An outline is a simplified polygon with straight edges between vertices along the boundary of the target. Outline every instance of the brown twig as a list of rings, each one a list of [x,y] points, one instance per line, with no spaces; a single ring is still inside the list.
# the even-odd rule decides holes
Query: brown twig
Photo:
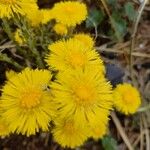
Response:
[[[2,45],[1,47],[0,45],[0,49],[13,48],[17,46],[14,45]]]
[[[143,124],[145,131],[146,145],[146,150],[150,150],[150,139],[148,126],[146,118],[144,114],[143,114],[142,118],[143,122]]]
[[[145,134],[145,130],[143,130],[139,135],[135,141],[134,140],[133,147],[136,147],[139,142],[140,142],[141,136],[143,136]]]
[[[140,138],[141,136],[140,141],[140,150],[143,150],[144,142],[144,134],[142,134],[143,129],[142,116],[141,114],[140,119]]]
[[[141,18],[143,10],[144,10],[145,6],[148,1],[149,0],[144,0],[143,3],[142,2],[138,11],[138,14],[133,27],[133,31],[131,39],[131,44],[129,54],[130,52],[130,71],[131,79],[133,79],[132,71],[133,63],[132,55],[135,45],[135,38],[137,31],[139,22]]]
[[[96,50],[106,52],[116,53],[121,54],[126,54],[130,55],[130,53],[126,51],[122,51],[111,48],[110,48],[96,47]],[[138,52],[133,52],[132,55],[133,56],[137,57],[150,58],[150,55],[148,54],[146,54]]]
[[[139,5],[140,5],[140,4],[139,0],[132,0],[133,2]],[[150,7],[145,7],[144,10],[149,11],[150,11]]]
[[[116,112],[112,112],[111,115],[113,121],[120,135],[125,143],[129,150],[133,150],[133,148],[124,130],[123,129],[123,128],[120,122],[115,113]]]

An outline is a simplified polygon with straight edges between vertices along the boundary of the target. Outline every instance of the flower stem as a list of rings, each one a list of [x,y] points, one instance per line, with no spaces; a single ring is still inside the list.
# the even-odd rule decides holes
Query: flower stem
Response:
[[[36,37],[35,39],[35,37],[32,29],[31,26],[29,26],[28,22],[25,20],[19,20],[19,19],[17,16],[14,20],[15,24],[17,25],[20,30],[21,28],[24,37],[25,37],[27,44],[29,47],[29,48],[36,60],[36,64],[37,64],[39,68],[44,68],[44,66],[40,53],[37,49]]]
[[[7,19],[4,18],[2,19],[3,23],[3,28],[4,30],[7,34],[10,39],[14,41],[14,38],[12,33],[11,30],[10,26],[7,20]]]
[[[22,66],[12,59],[10,58],[5,54],[0,53],[0,61],[3,61],[8,63],[16,67],[18,70],[22,70],[23,68],[23,66]]]

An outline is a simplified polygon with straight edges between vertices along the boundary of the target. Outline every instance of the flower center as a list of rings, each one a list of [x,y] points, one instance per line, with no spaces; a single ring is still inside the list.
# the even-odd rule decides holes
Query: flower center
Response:
[[[91,104],[93,101],[93,99],[95,96],[94,92],[90,86],[84,85],[82,85],[80,86],[75,89],[76,101],[79,105],[83,104],[81,105]]]
[[[100,136],[102,133],[102,129],[100,127],[96,127],[98,128],[93,129],[93,131],[96,136]]]
[[[74,124],[71,122],[66,122],[64,126],[64,129],[66,133],[70,134],[74,134],[75,130]]]
[[[131,91],[130,95],[128,91],[126,93],[125,91],[123,95],[123,99],[126,105],[127,104],[131,104],[135,101],[133,99],[134,97],[134,96]]]
[[[15,0],[0,0],[0,3],[6,5],[8,5],[14,3]]]
[[[28,89],[22,93],[21,98],[21,105],[23,108],[30,109],[36,107],[39,103],[40,105],[40,99],[42,95],[42,91],[41,91],[37,89],[31,88],[32,89]]]
[[[85,63],[86,59],[84,55],[79,53],[74,53],[70,55],[68,59],[69,62],[73,68],[79,67],[83,67]]]
[[[68,6],[70,7],[66,7],[65,10],[67,15],[74,14],[74,9],[73,11],[72,7]]]

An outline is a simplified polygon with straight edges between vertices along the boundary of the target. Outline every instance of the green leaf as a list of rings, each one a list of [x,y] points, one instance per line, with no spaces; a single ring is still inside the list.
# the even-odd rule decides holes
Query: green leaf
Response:
[[[134,21],[136,17],[137,13],[135,10],[132,2],[127,2],[124,7],[126,16],[127,16],[130,21]]]
[[[119,39],[121,41],[126,33],[127,33],[127,24],[126,20],[123,19],[118,12],[116,13],[117,12],[113,12],[112,17],[111,23],[112,22],[115,29],[116,33],[115,32],[117,39]]]
[[[104,14],[102,11],[94,7],[90,9],[88,19],[87,17],[86,24],[86,28],[94,28],[96,26],[97,27],[103,20],[105,15]]]
[[[117,150],[117,143],[115,139],[110,136],[105,136],[102,140],[102,145],[104,149],[105,150]]]
[[[117,4],[117,0],[107,0],[108,4],[111,4],[109,5],[115,6]]]

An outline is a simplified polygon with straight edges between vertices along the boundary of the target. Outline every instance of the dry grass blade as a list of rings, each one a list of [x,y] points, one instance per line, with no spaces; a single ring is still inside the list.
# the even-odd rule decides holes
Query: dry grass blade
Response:
[[[13,48],[17,46],[15,45],[2,45],[4,46],[0,46],[0,49]]]
[[[140,116],[140,138],[141,136],[140,141],[140,150],[145,150],[143,149],[144,145],[144,134],[142,134],[143,129],[142,116]]]
[[[133,65],[132,53],[134,49],[135,43],[135,38],[137,31],[139,22],[142,15],[143,9],[144,11],[145,6],[148,1],[149,0],[144,0],[139,9],[137,17],[135,21],[135,23],[133,27],[133,31],[131,39],[130,54],[130,74],[132,79],[133,79],[132,70],[132,66],[133,68],[132,63]]]
[[[116,112],[112,112],[111,115],[113,121],[118,131],[122,138],[129,150],[133,150],[133,148],[126,134],[123,129],[123,127],[122,127],[120,122],[115,113]]]
[[[96,47],[96,50],[101,51],[114,53],[123,54],[129,54],[129,52],[125,51],[121,51],[116,49],[110,48]],[[141,53],[139,52],[133,52],[132,55],[133,56],[137,57],[150,58],[150,55],[148,54]]]
[[[146,150],[150,150],[150,137],[149,133],[150,135],[147,122],[145,115],[142,115],[143,127],[144,125],[145,131],[146,145]]]

